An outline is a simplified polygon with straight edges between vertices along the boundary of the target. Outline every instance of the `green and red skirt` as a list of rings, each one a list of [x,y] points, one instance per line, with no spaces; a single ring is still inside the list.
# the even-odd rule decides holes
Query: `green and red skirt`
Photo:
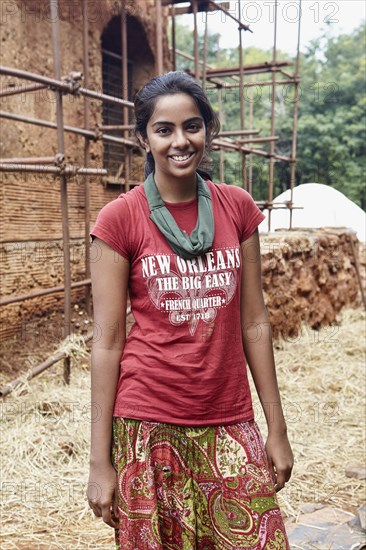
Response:
[[[268,465],[262,437],[255,421],[223,426],[190,427],[115,417],[113,423],[113,438],[112,459],[118,475],[118,507],[119,527],[116,531],[116,549],[121,550],[227,550],[231,549],[270,550],[290,550]]]

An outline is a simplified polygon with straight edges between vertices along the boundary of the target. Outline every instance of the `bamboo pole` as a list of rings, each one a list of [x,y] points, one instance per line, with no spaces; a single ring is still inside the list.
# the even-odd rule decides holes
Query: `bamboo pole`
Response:
[[[240,29],[253,33],[253,32],[248,25],[243,24],[242,22],[232,15],[232,13],[224,8],[219,4],[212,0],[208,0],[210,4],[216,7],[216,8],[224,13],[238,24]]]
[[[263,157],[270,158],[273,156],[274,159],[283,161],[288,162],[291,160],[290,157],[282,156],[284,155],[279,155],[274,153],[273,155],[269,152],[243,146],[233,141],[226,141],[215,139],[212,143],[214,150],[216,146],[217,147],[221,147],[224,149],[239,151],[243,151],[248,154],[253,153]]]
[[[56,157],[48,156],[50,157],[29,157],[1,158],[0,160],[0,164],[40,164],[38,163],[47,164],[54,164],[58,163]]]
[[[194,19],[194,75],[196,79],[197,81],[199,77],[199,48],[198,37],[197,16],[197,5],[196,0],[191,0],[192,4],[193,13]]]
[[[123,144],[132,147],[137,147],[139,146],[137,142],[132,140],[126,140],[123,138],[113,136],[99,132],[99,127],[96,128],[96,131],[92,131],[66,125],[64,125],[64,131],[84,136],[94,141],[101,140]],[[15,120],[39,126],[53,129],[57,129],[57,124],[50,122],[46,120],[38,119],[4,111],[0,111],[0,118],[5,118],[11,120]]]
[[[259,134],[260,132],[260,130],[236,130],[230,131],[221,131],[218,135],[218,137],[231,136],[249,135],[254,134]]]
[[[253,155],[251,152],[249,155],[249,175],[248,180],[249,178],[248,187],[248,191],[252,196],[253,192]],[[254,111],[253,94],[253,88],[250,88],[250,93],[249,114],[249,129],[252,130],[253,126],[253,115]],[[255,138],[258,139],[262,139],[260,138]]]
[[[275,146],[274,142],[270,142],[269,153],[270,153],[269,168],[269,179],[268,200],[271,205],[273,198],[274,169],[275,155],[274,157]],[[271,130],[270,132],[272,136],[275,135],[275,112],[276,90],[276,77],[275,73],[272,73],[272,80],[271,103]],[[275,65],[277,56],[277,20],[278,4],[278,0],[275,0],[274,21],[274,32],[273,51],[272,64]],[[271,225],[271,209],[269,206],[268,211],[268,231],[270,231]]]
[[[273,81],[272,80],[268,81],[264,81],[246,82],[243,85],[244,88],[271,86],[273,85]],[[293,78],[292,79],[280,80],[275,81],[275,84],[278,85],[295,84],[300,81]],[[226,88],[228,89],[237,88],[241,85],[239,82],[235,83],[225,83],[220,86],[224,89]],[[216,84],[211,86],[207,86],[207,89],[213,89],[217,88]]]
[[[268,137],[263,137],[247,139],[239,139],[235,140],[237,141],[241,144],[258,143],[264,143],[274,141],[276,141],[280,138],[277,136],[270,136]]]
[[[126,0],[122,0],[121,17],[121,34],[122,42],[121,46],[122,58],[122,97],[124,100],[128,100],[128,56],[127,27],[127,23]],[[125,191],[129,190],[131,156],[130,158],[130,149],[126,147],[124,149],[125,187]],[[126,128],[129,123],[129,114],[128,109],[126,106],[123,110],[123,124]],[[129,134],[128,129],[124,129],[124,138],[128,140]]]
[[[5,97],[27,93],[44,89],[46,88],[46,86],[42,84],[30,84],[32,85],[14,86],[15,87],[10,86],[0,91],[0,98]]]
[[[220,178],[220,182],[224,182],[225,181],[224,162],[224,152],[222,148],[220,148],[219,155],[219,160]],[[221,125],[223,120],[222,111],[222,90],[220,87],[218,90],[218,99],[219,117],[220,123]]]
[[[269,72],[271,73],[275,72],[279,72],[283,66],[292,66],[293,62],[281,61],[272,62],[274,61],[270,62],[251,64],[244,66],[244,70],[247,75],[265,73]],[[217,78],[224,77],[239,76],[240,68],[238,65],[233,67],[217,68],[207,70],[207,78]]]
[[[0,388],[0,397],[4,398],[7,395],[12,391],[19,385],[31,379],[40,374],[58,362],[63,359],[68,359],[70,362],[70,352],[68,353],[65,351],[56,352],[38,365],[34,367],[25,375],[18,377],[9,383]],[[91,330],[84,338],[84,343],[86,343],[93,339],[93,333]],[[128,306],[126,312],[126,316],[131,315],[131,308],[132,307]]]
[[[64,338],[71,333],[71,278],[70,261],[69,238],[68,208],[67,185],[67,178],[65,174],[60,172],[61,203],[62,219],[63,254],[64,258],[64,283],[65,287],[64,300],[64,326],[63,328]],[[58,0],[50,0],[53,58],[55,79],[61,81],[61,58],[60,45]],[[65,151],[63,123],[63,103],[61,90],[57,89],[55,93],[56,100],[57,138],[57,146],[59,154],[64,155]],[[65,357],[64,366],[64,383],[70,384],[70,361]]]
[[[120,125],[98,125],[98,129],[102,131],[116,131],[133,130],[134,126],[135,125],[129,124],[126,125],[122,124]]]
[[[67,360],[67,358],[70,363],[70,356],[64,351],[60,351],[55,353],[49,357],[44,361],[35,367],[33,367],[24,377],[24,375],[17,378],[5,385],[0,389],[0,397],[4,397],[12,391],[19,385],[27,381],[32,379],[43,372],[50,367],[57,363],[61,360]],[[85,344],[93,338],[93,333],[89,332],[84,339]]]
[[[241,15],[241,0],[238,0],[238,13],[239,25],[238,29],[239,37],[239,90],[240,116],[240,130],[244,132],[245,124],[245,113],[244,94],[244,90],[243,86],[244,82],[244,68],[243,51],[242,38]],[[246,164],[246,156],[243,151],[241,156],[242,166],[242,185],[244,189],[247,189]]]
[[[175,17],[176,13],[174,4],[171,8],[170,12],[171,16],[171,35],[172,49],[171,47],[172,55],[172,68],[174,72],[176,69],[176,26]]]
[[[86,174],[83,179],[84,185],[84,199],[85,215],[84,222],[85,226],[84,235],[85,257],[85,277],[90,280],[90,249],[89,244],[90,222],[90,182],[88,177]],[[89,85],[89,60],[88,17],[88,5],[87,0],[83,0],[82,8],[83,12],[83,68],[84,84],[87,89]],[[89,98],[84,96],[84,128],[88,131],[90,124],[90,111]],[[90,161],[90,140],[84,135],[84,166],[88,168]],[[85,285],[85,307],[88,315],[91,315],[91,290],[89,285]]]
[[[26,172],[41,173],[58,174],[62,176],[83,175],[93,175],[104,176],[108,174],[107,170],[103,169],[99,169],[85,168],[71,165],[55,166],[23,164],[0,164],[0,172]]]
[[[208,37],[208,21],[207,12],[206,14],[205,21],[204,40],[203,55],[202,76],[202,88],[205,89],[206,83],[206,79],[207,61],[207,57]]]
[[[111,96],[82,87],[77,86],[75,82],[69,82],[61,80],[61,75],[59,79],[54,79],[26,71],[3,66],[0,66],[0,74],[22,78],[28,80],[45,84],[51,88],[75,95],[79,94],[94,99],[114,103],[122,107],[127,106],[133,109],[134,105],[132,102]]]
[[[162,43],[163,37],[162,39],[163,34],[162,27],[162,11],[161,0],[155,0],[156,16],[156,58],[155,62],[156,72],[159,75],[163,73],[163,47]]]
[[[295,185],[296,165],[297,137],[297,124],[298,120],[299,98],[299,85],[298,81],[296,81],[294,93],[295,94],[294,101],[293,119],[292,136],[292,143],[290,175],[290,219],[289,228],[292,229],[293,215],[293,190]],[[301,0],[299,0],[299,20],[298,25],[297,48],[297,52],[295,66],[295,78],[298,79],[299,75],[300,51],[301,18]]]
[[[218,115],[221,129],[224,121],[223,114],[222,89],[221,87],[220,87],[217,88],[218,96]],[[222,148],[220,148],[219,153],[219,165],[220,181],[221,183],[225,181],[225,172],[224,167],[225,169],[224,158],[224,152]],[[218,35],[217,53],[216,56],[217,65],[220,66],[220,35]]]

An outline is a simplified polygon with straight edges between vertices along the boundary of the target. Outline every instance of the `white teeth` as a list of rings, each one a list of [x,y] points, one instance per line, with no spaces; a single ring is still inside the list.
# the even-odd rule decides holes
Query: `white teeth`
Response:
[[[179,161],[183,161],[187,160],[190,156],[190,154],[186,154],[188,155],[180,156],[172,156],[173,160]]]

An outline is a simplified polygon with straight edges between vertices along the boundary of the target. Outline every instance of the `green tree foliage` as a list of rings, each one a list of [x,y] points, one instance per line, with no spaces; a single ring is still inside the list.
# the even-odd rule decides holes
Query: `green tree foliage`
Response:
[[[294,98],[294,86],[277,86],[276,92],[275,111],[276,116],[275,133],[279,138],[276,144],[276,150],[280,155],[291,156],[292,120],[295,101],[299,101],[296,176],[296,185],[308,182],[316,182],[331,185],[365,209],[366,205],[365,186],[365,127],[365,25],[363,24],[350,35],[330,36],[326,33],[312,42],[300,60],[300,82],[298,98]],[[245,112],[245,128],[249,128],[249,120],[252,113],[254,128],[260,131],[260,136],[270,136],[271,102],[271,86],[259,86],[261,80],[270,81],[271,74],[256,75],[258,86],[243,89]],[[223,88],[222,93],[223,108],[222,125],[224,130],[232,130],[240,128],[240,101],[238,88]],[[214,66],[237,66],[239,62],[238,49],[220,49],[218,33],[208,37],[208,64]],[[252,159],[253,167],[253,196],[257,199],[266,199],[268,191],[268,159],[254,155]],[[242,165],[239,153],[225,153],[225,182],[239,184],[242,179]],[[290,165],[281,161],[275,164],[274,196],[290,186]],[[177,25],[176,48],[193,55],[193,33],[189,28]],[[244,49],[244,65],[272,60],[272,52],[253,47]],[[177,68],[193,70],[193,62],[182,58],[177,58]],[[219,180],[219,153],[214,152],[214,180]],[[209,88],[208,83],[207,92],[214,106],[218,108],[217,91]],[[202,60],[203,36],[199,36],[200,58]],[[288,59],[288,55],[277,51],[277,59]],[[268,150],[268,145],[264,144],[261,149]],[[247,174],[249,163],[247,156]]]
[[[315,181],[333,186],[365,209],[366,205],[365,186],[366,121],[365,116],[365,25],[363,24],[350,35],[341,35],[335,38],[326,36],[312,42],[311,46],[301,61],[301,89],[298,140],[298,161],[297,166],[298,182]]]

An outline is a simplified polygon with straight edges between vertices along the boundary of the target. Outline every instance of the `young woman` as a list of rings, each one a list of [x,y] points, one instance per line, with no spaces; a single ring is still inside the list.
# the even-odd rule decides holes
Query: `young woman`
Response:
[[[208,177],[208,148],[220,125],[202,89],[194,79],[182,72],[171,72],[149,81],[137,95],[135,102],[136,134],[147,154],[144,183],[105,206],[100,213],[93,231],[92,276],[95,326],[96,330],[92,354],[92,401],[98,412],[98,419],[92,425],[92,433],[88,498],[94,514],[116,529],[116,546],[122,550],[167,549],[289,549],[276,495],[290,477],[293,461],[277,384],[268,318],[262,295],[259,240],[257,227],[264,217],[247,192],[236,186],[212,183]],[[268,435],[265,447],[255,422],[246,372],[247,361],[268,423]],[[126,304],[128,291],[135,322],[126,340]]]

